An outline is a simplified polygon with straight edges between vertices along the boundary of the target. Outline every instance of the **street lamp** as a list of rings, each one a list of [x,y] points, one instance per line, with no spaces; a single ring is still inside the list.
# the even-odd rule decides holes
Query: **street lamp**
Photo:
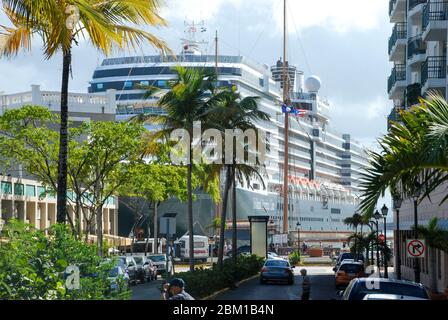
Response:
[[[375,224],[376,228],[376,255],[378,272],[380,277],[381,277],[380,263],[379,250],[379,244],[378,240],[379,236],[379,222],[378,222],[382,217],[382,216],[377,209],[373,217],[376,221],[371,221]]]
[[[297,238],[298,244],[298,252],[297,250],[299,257],[300,255],[300,228],[301,224],[300,221],[299,222],[298,221],[296,225],[297,229],[297,234],[298,240]]]
[[[415,183],[415,190],[413,195],[412,195],[414,202],[414,238],[418,240],[418,201],[420,198],[422,189],[422,185],[417,181]],[[414,258],[414,264],[415,282],[420,283],[420,263],[418,258]]]
[[[396,263],[396,271],[397,279],[401,281],[401,250],[400,246],[401,246],[400,224],[399,217],[399,213],[403,200],[400,196],[395,196],[393,200],[393,204],[394,208],[396,211],[396,221],[397,225],[396,230],[396,258],[397,256]]]
[[[387,246],[387,224],[386,226],[387,220],[387,215],[389,210],[387,206],[384,204],[381,210],[384,220],[384,250],[383,254],[384,258],[384,269],[385,267],[384,276],[386,278],[388,278],[388,263],[386,254]]]

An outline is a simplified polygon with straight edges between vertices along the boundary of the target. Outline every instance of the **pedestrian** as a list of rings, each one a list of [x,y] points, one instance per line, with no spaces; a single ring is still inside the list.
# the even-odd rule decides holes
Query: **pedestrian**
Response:
[[[167,283],[163,286],[162,300],[195,300],[193,297],[184,290],[185,284],[184,280],[179,278],[176,278]]]
[[[302,278],[302,295],[301,300],[308,300],[310,299],[311,283],[310,278],[307,274],[307,270],[305,269],[300,270],[300,271]]]
[[[224,255],[227,256],[228,254],[228,245],[229,244],[225,243],[224,248]]]

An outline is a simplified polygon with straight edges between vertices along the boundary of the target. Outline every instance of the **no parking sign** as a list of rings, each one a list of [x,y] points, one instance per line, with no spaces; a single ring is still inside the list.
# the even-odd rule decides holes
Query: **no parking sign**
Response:
[[[410,258],[424,258],[426,253],[426,247],[425,240],[414,239],[412,240],[407,240],[406,250],[407,252],[407,257]]]

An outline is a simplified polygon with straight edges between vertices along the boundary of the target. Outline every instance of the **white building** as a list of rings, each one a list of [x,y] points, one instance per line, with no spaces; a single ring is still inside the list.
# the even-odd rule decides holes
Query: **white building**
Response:
[[[424,96],[431,90],[436,90],[447,98],[447,71],[448,9],[448,2],[437,0],[390,0],[389,12],[391,21],[394,25],[392,34],[389,40],[389,59],[394,65],[388,81],[388,91],[389,97],[394,103],[394,108],[388,120],[398,120],[397,109],[407,109],[418,102],[418,96]],[[414,207],[411,199],[403,202],[400,212],[400,228],[401,250],[402,272],[403,278],[414,280],[414,269],[413,260],[406,257],[406,239],[413,239],[412,227],[414,223]],[[446,185],[434,192],[431,196],[431,203],[427,198],[418,207],[418,216],[419,224],[426,225],[432,217],[438,217],[440,221],[440,226],[448,229],[448,202],[439,207],[440,202],[446,194]],[[438,288],[442,293],[448,286],[448,254],[437,250],[437,272]],[[420,261],[421,271],[421,280],[424,285],[430,287],[429,260],[428,256]]]
[[[31,224],[38,229],[45,229],[56,222],[56,197],[46,193],[44,187],[30,175],[20,169],[11,171],[0,168],[0,219],[7,221],[13,217]],[[115,90],[110,90],[101,94],[69,93],[69,120],[75,122],[94,121],[115,121],[116,109]],[[33,85],[30,91],[13,94],[0,94],[0,117],[6,110],[17,109],[25,105],[34,105],[47,106],[52,112],[59,113],[60,103],[60,92],[42,91],[38,85]],[[104,234],[111,240],[120,240],[113,236],[118,234],[118,202],[117,198],[111,198],[105,205],[103,212],[103,220]],[[69,202],[69,215],[73,220],[73,204]]]

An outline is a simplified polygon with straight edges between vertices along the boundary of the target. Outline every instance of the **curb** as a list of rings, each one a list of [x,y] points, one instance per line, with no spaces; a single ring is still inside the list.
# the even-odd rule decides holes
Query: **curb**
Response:
[[[210,300],[221,294],[226,292],[232,289],[230,288],[225,288],[207,297],[200,299],[203,300]],[[235,284],[237,286],[235,287],[239,287],[242,284],[246,282],[250,281],[259,277],[259,274],[258,274],[251,277],[240,281]]]

